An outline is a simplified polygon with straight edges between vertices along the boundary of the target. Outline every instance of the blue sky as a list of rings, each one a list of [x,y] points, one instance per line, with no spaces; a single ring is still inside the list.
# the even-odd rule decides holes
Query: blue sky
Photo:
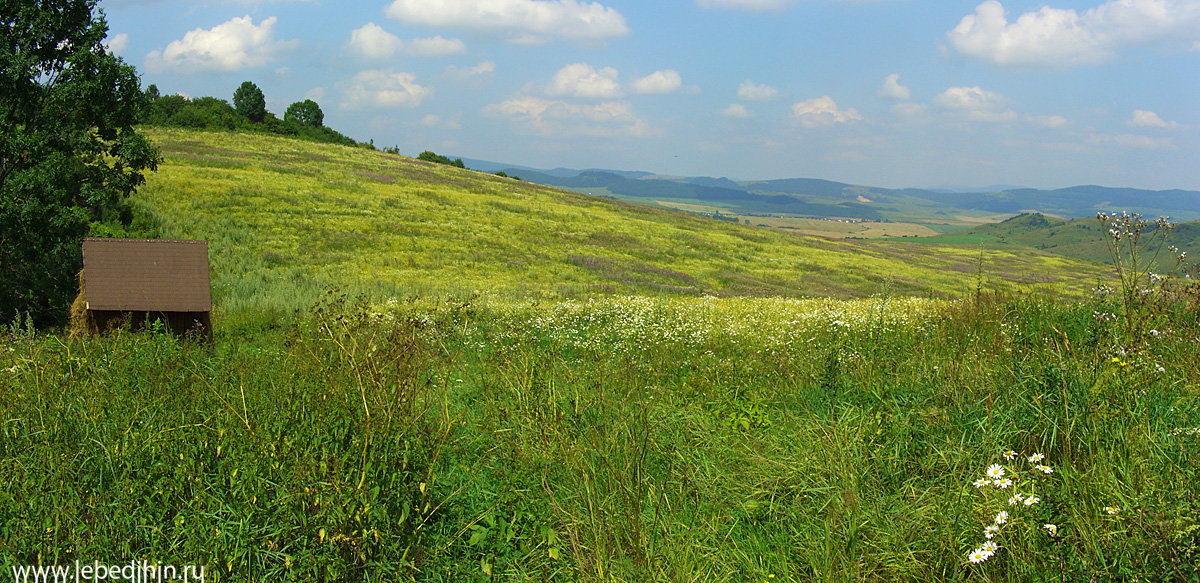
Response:
[[[252,80],[266,93],[269,109],[280,116],[291,102],[312,98],[322,106],[326,124],[352,137],[414,154],[423,150],[534,167],[615,168],[664,174],[752,179],[811,177],[884,187],[1011,184],[1049,188],[1080,184],[1200,190],[1200,0],[1026,0],[948,1],[886,0],[603,0],[496,0],[240,1],[103,0],[112,48],[164,92],[229,99],[241,81]]]

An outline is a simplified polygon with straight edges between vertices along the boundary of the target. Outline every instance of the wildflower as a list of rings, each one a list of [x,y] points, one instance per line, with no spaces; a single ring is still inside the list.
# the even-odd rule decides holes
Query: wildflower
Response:
[[[1043,527],[1048,533],[1049,535],[1053,537],[1057,536],[1057,525],[1053,524],[1044,524]]]
[[[988,478],[997,479],[1002,478],[1005,474],[1005,470],[1001,465],[997,464],[992,464],[986,469],[986,474]]]
[[[1118,357],[1113,357],[1110,362],[1113,363],[1117,363],[1121,362],[1120,358]]]
[[[1040,502],[1040,498],[1034,496],[1030,496],[1024,500],[1024,505],[1031,506]]]
[[[980,549],[989,554],[994,555],[997,550],[999,549],[998,545],[993,541],[989,540],[984,542]]]
[[[988,559],[990,557],[981,549],[974,549],[968,556],[969,562],[976,564],[980,563]]]
[[[984,535],[986,539],[992,539],[999,531],[999,526],[995,524],[986,526],[984,530]]]
[[[1120,508],[1115,506],[1106,506],[1104,509],[1105,512],[1110,515],[1115,515],[1119,513]]]
[[[1010,449],[1003,452],[1003,456],[1005,459],[1010,461],[1014,459],[1017,454],[1018,453]]]
[[[996,515],[995,520],[995,525],[1003,525],[1008,521],[1009,515],[1007,511],[1001,511]],[[1028,504],[1028,502],[1025,503]]]
[[[1036,464],[1044,459],[1044,454],[1040,453],[1036,453],[1029,457],[1029,462],[1032,464]]]
[[[976,488],[980,488],[989,485],[992,481],[983,478],[976,480],[973,484]]]
[[[1013,484],[1012,480],[1007,478],[1002,478],[1004,479],[999,479],[994,482],[995,486],[999,488],[1003,489],[1007,488]]]
[[[1015,494],[1008,499],[1008,505],[1016,505],[1021,503],[1025,500],[1023,496],[1019,494]]]
[[[1043,464],[1035,466],[1035,469],[1044,473],[1045,474],[1049,474],[1053,473],[1053,469],[1049,466]]]

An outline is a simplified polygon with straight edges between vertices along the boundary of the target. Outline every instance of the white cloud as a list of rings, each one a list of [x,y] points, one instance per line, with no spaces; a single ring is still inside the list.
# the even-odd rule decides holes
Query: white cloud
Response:
[[[904,117],[912,117],[921,114],[927,110],[927,106],[923,104],[908,102],[894,104],[891,108],[892,113]]]
[[[758,12],[767,11],[781,10],[789,6],[793,0],[697,0],[698,5],[705,8],[716,8],[739,9]]]
[[[346,87],[341,105],[342,109],[371,109],[376,108],[413,107],[419,106],[424,100],[432,95],[432,89],[416,83],[415,76],[410,73],[398,72],[387,70],[368,70],[357,73]]]
[[[676,70],[667,69],[655,72],[634,81],[632,85],[634,91],[643,94],[658,94],[671,93],[679,90],[682,86],[682,80],[680,75]]]
[[[1170,138],[1152,138],[1147,136],[1130,134],[1107,135],[1105,134],[1096,134],[1089,137],[1089,142],[1098,145],[1114,145],[1125,148],[1150,149],[1154,150],[1163,149],[1169,149],[1173,150],[1178,148]]]
[[[388,58],[401,51],[418,56],[433,57],[467,53],[466,45],[460,39],[448,39],[438,36],[431,38],[422,38],[406,41],[386,31],[381,27],[373,23],[369,23],[352,32],[348,46],[354,51],[368,58],[379,59]]]
[[[464,54],[468,52],[466,45],[459,39],[448,39],[444,38],[439,35],[429,38],[418,38],[408,42],[406,46],[407,52],[414,55],[426,57],[436,57],[460,54]]]
[[[518,97],[501,103],[485,106],[485,113],[507,117],[534,132],[545,136],[568,137],[583,135],[604,137],[625,136],[641,136],[650,133],[647,124],[635,115],[628,101],[609,101],[596,104],[577,104],[534,97]]]
[[[103,45],[111,52],[118,55],[119,55],[127,48],[129,40],[129,35],[125,33],[118,33],[107,38]]]
[[[554,96],[570,96],[590,98],[613,98],[621,96],[621,88],[617,80],[618,71],[610,66],[596,71],[591,65],[580,63],[566,65],[556,73],[547,89],[547,94]]]
[[[372,22],[365,25],[351,32],[351,39],[348,46],[356,52],[369,58],[383,59],[392,56],[403,48],[403,41],[398,37],[386,31]]]
[[[791,106],[793,114],[805,127],[817,127],[863,119],[854,108],[839,110],[835,101],[829,95],[795,103]]]
[[[1200,39],[1200,4],[1192,0],[1111,0],[1080,14],[1072,9],[1058,9],[1045,6],[1038,11],[1024,13],[1010,24],[1000,1],[989,0],[977,6],[974,14],[966,16],[947,35],[950,42],[960,53],[990,61],[1000,66],[1028,66],[1057,68],[1100,63],[1112,58],[1117,51],[1130,47],[1174,43],[1184,47]]]
[[[1128,121],[1129,125],[1140,127],[1176,128],[1181,126],[1176,122],[1163,120],[1158,114],[1152,111],[1144,110],[1134,110],[1132,118]]]
[[[744,105],[735,103],[717,112],[721,115],[728,117],[739,118],[745,118],[750,117],[751,114]]]
[[[495,72],[495,63],[490,61],[483,61],[472,67],[461,68],[452,65],[447,67],[445,71],[445,75],[450,78],[462,80],[481,76],[490,75]]]
[[[971,120],[989,122],[1003,122],[1012,121],[1017,118],[1016,112],[1006,108],[1007,100],[1002,95],[982,89],[977,86],[972,87],[953,87],[949,88],[934,98],[934,102],[941,107],[962,112]]]
[[[388,17],[410,24],[429,26],[458,28],[503,33],[518,42],[549,38],[584,39],[604,39],[626,35],[630,31],[624,18],[618,11],[597,2],[583,3],[576,0],[442,0],[436,3],[425,0],[395,0],[384,10]]]
[[[231,72],[250,67],[258,67],[272,62],[278,54],[299,47],[299,40],[279,41],[274,38],[273,28],[277,20],[274,16],[266,19],[256,26],[249,15],[239,18],[234,18],[211,29],[195,29],[186,33],[182,40],[173,41],[162,51],[152,51],[146,56],[145,67],[148,72],[155,73],[173,70],[184,72],[215,71]]]
[[[742,99],[750,101],[765,101],[773,99],[778,96],[779,92],[777,89],[768,85],[756,83],[750,80],[745,80],[739,86],[737,92],[737,96]]]
[[[898,72],[889,75],[885,78],[884,83],[880,91],[881,95],[888,98],[903,100],[908,100],[911,96],[911,91],[909,87],[902,85],[898,82],[899,76]]]
[[[1034,124],[1049,128],[1057,128],[1066,126],[1069,123],[1067,119],[1061,116],[1055,115],[1040,116],[1026,115],[1024,119]]]
[[[306,99],[310,99],[318,103],[324,99],[326,92],[326,88],[322,86],[312,88],[302,96]]]

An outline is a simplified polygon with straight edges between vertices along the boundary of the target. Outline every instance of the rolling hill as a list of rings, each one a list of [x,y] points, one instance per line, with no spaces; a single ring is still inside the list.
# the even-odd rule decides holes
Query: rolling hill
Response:
[[[137,203],[159,220],[163,236],[209,240],[215,300],[224,310],[251,307],[290,309],[313,304],[330,288],[374,298],[483,292],[519,297],[566,298],[618,293],[737,296],[811,296],[860,297],[885,292],[912,295],[961,295],[973,289],[981,255],[974,245],[842,241],[796,235],[679,212],[620,202],[371,150],[258,135],[149,128],[146,133],[163,150],[164,162],[137,196]],[[1098,266],[1037,252],[999,250],[985,254],[983,268],[989,287],[1008,288],[1030,284],[1079,291],[1094,283]]]
[[[1036,249],[1076,259],[1106,263],[1112,262],[1106,242],[1106,234],[1096,217],[1066,220],[1045,216],[1039,213],[1026,213],[995,224],[983,225],[962,231],[923,239],[934,244],[954,243],[987,245],[992,248],[1023,247]],[[1189,257],[1196,257],[1200,250],[1200,220],[1184,223],[1177,223],[1167,237],[1167,244],[1188,252]],[[1162,272],[1169,272],[1176,267],[1176,259],[1164,248],[1159,255],[1155,269]],[[1143,241],[1149,242],[1153,228],[1143,236]],[[1153,254],[1158,245],[1148,247],[1149,254]]]
[[[1200,192],[1185,190],[1151,190],[1085,185],[1053,190],[1008,187],[998,190],[951,191],[915,188],[893,189],[856,185],[820,179],[802,178],[738,182],[726,178],[657,176],[649,173],[608,170],[571,170],[560,168],[548,172],[525,167],[517,168],[473,159],[469,165],[490,171],[501,170],[533,182],[654,204],[659,201],[722,207],[732,214],[880,220],[910,222],[930,226],[940,225],[967,226],[982,218],[992,220],[1030,211],[1070,218],[1092,216],[1098,211],[1128,210],[1149,216],[1168,215],[1183,221],[1200,219]]]

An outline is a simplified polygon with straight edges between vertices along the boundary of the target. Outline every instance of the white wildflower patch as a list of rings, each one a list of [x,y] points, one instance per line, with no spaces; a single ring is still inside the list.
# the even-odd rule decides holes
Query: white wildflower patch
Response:
[[[999,541],[1007,528],[1032,528],[1033,520],[1032,508],[1043,501],[1037,494],[1038,487],[1045,484],[1046,478],[1034,479],[1039,475],[1045,476],[1053,473],[1053,469],[1047,464],[1042,463],[1046,456],[1042,453],[1034,453],[1026,458],[1032,466],[1028,469],[1005,467],[1000,464],[990,464],[985,471],[985,476],[972,483],[985,499],[981,505],[984,510],[1008,507],[1010,510],[999,510],[983,529],[984,541],[982,545],[968,553],[968,561],[974,564],[982,563],[999,551],[1001,547]],[[1054,537],[1058,536],[1057,525],[1045,524],[1041,527]],[[1013,450],[1004,450],[1001,455],[1007,460],[1015,460],[1019,454]],[[999,490],[1020,489],[1010,494],[1000,495]],[[982,488],[989,485],[995,488]]]

